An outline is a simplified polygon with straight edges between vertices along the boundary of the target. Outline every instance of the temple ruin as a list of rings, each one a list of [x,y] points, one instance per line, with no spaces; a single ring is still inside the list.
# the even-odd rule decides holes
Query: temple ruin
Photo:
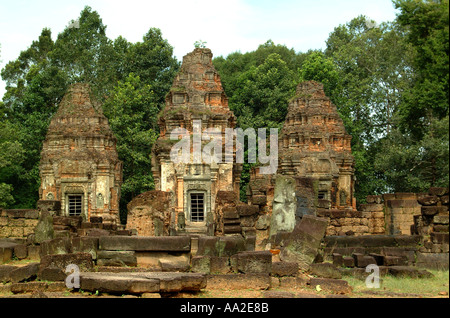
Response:
[[[239,194],[240,172],[241,167],[234,162],[218,162],[193,159],[193,151],[189,151],[189,162],[174,162],[170,156],[171,149],[178,140],[171,140],[171,133],[174,129],[183,128],[192,140],[195,135],[207,129],[216,129],[222,138],[226,128],[236,128],[236,118],[228,106],[228,99],[222,87],[220,77],[212,63],[212,52],[208,49],[196,49],[184,57],[180,72],[176,76],[172,87],[166,98],[166,106],[159,118],[160,135],[153,150],[152,159],[152,169],[156,190],[167,192],[171,193],[172,210],[169,214],[172,232],[200,233],[213,235],[214,212],[216,208],[216,196],[219,191],[234,191]],[[216,136],[212,135],[206,141],[203,137],[200,144],[204,145]],[[225,139],[221,138],[220,148]],[[193,141],[190,150],[195,147]]]
[[[315,293],[319,288],[327,293],[351,295],[352,289],[343,276],[364,277],[369,265],[377,265],[381,275],[423,278],[433,275],[424,269],[448,269],[449,237],[449,188],[431,188],[425,193],[394,193],[368,196],[365,204],[357,204],[354,193],[354,158],[351,152],[351,137],[346,131],[335,106],[325,94],[322,84],[311,80],[298,84],[295,96],[290,99],[286,119],[278,139],[278,170],[271,174],[262,173],[261,165],[251,168],[245,203],[240,196],[242,164],[236,161],[238,148],[226,134],[227,129],[236,129],[236,118],[231,110],[219,76],[212,63],[211,49],[198,48],[184,57],[180,72],[176,76],[158,120],[160,134],[151,153],[155,189],[138,195],[129,202],[126,225],[119,222],[119,203],[122,178],[122,163],[118,157],[115,138],[99,103],[94,100],[88,84],[75,84],[70,86],[50,124],[41,154],[39,199],[35,209],[0,209],[0,293],[44,295],[50,290],[77,292],[77,288],[66,286],[67,266],[78,265],[81,290],[93,293],[147,297],[171,297],[180,293],[197,293],[203,290],[260,289],[264,297],[282,296],[295,297],[293,290],[305,289]],[[196,146],[216,153],[216,148],[226,149],[212,162],[196,156]],[[25,259],[27,264],[7,265]],[[290,292],[272,291],[276,288]],[[231,140],[233,147],[225,147]]]
[[[120,223],[119,216],[120,187],[122,182],[122,164],[118,157],[116,146],[116,140],[108,124],[108,119],[103,115],[101,106],[92,95],[89,84],[74,84],[68,90],[62,100],[56,113],[50,123],[41,154],[40,171],[41,183],[39,191],[40,200],[60,201],[62,207],[61,212],[63,216],[80,216],[86,221],[93,217],[102,217],[105,222]]]

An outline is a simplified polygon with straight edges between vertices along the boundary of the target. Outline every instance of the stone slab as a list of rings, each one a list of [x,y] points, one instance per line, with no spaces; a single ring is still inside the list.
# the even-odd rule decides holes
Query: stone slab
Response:
[[[325,235],[328,224],[328,219],[305,215],[299,223],[295,226],[294,230],[288,239],[285,246],[280,253],[280,258],[282,261],[297,262],[300,268],[307,270],[314,260],[318,253],[318,250]]]
[[[410,247],[415,247],[421,242],[422,238],[420,235],[366,235],[362,236],[327,236],[325,239],[325,243],[327,247],[395,247],[399,246]]]
[[[272,265],[272,275],[281,277],[286,276],[294,276],[298,274],[299,268],[298,264],[295,262],[283,262],[279,261],[281,262],[273,262]]]
[[[230,260],[232,268],[235,272],[248,273],[261,273],[270,274],[272,270],[272,253],[269,251],[251,251],[249,252],[240,252],[232,256],[231,256]]]
[[[113,265],[107,265],[110,264],[117,264],[116,266],[137,266],[137,258],[134,251],[99,251],[97,255],[98,258],[96,263],[100,266],[115,266]]]
[[[253,289],[266,290],[270,288],[271,284],[271,279],[270,275],[266,274],[226,274],[222,275],[208,275],[207,280],[207,284],[206,289],[223,289],[230,290]]]
[[[80,275],[80,289],[96,292],[95,291],[117,294],[138,294],[149,293],[170,292],[193,291],[198,291],[206,287],[206,275],[193,273],[146,272],[124,273],[96,272],[97,273],[87,272],[82,272]]]
[[[419,268],[431,269],[440,270],[448,270],[449,268],[449,254],[447,253],[423,253],[417,252],[419,253],[416,253],[417,258],[416,259],[416,266]]]
[[[159,279],[150,279],[138,277],[130,277],[130,275],[109,273],[84,273],[80,273],[80,288],[85,291],[108,293],[115,294],[133,294],[152,293],[156,293],[160,291]]]
[[[349,285],[347,281],[339,279],[323,278],[311,278],[310,281],[310,286],[314,288],[315,288],[319,285],[321,289],[330,292],[338,294],[346,294],[351,292],[353,288]]]
[[[182,252],[189,252],[191,247],[191,240],[189,236],[172,236],[150,237],[126,236],[105,236],[99,238],[99,250],[124,251],[159,251]]]
[[[14,270],[18,268],[17,266],[9,265],[0,265],[0,283],[5,282],[9,282],[10,278],[9,274]]]
[[[342,279],[342,275],[338,268],[334,265],[330,263],[315,263],[317,264],[312,264],[310,267],[310,274],[316,276],[324,278]]]
[[[64,271],[66,270],[67,266],[73,264],[78,266],[80,271],[89,271],[93,269],[93,262],[91,254],[87,253],[71,253],[69,254],[62,254],[46,255],[41,258],[39,269],[39,275],[46,268],[50,267],[54,267],[59,268]]]
[[[24,266],[21,266],[15,269],[9,273],[9,279],[12,283],[16,283],[30,279],[36,277],[39,269],[39,263],[31,263]]]

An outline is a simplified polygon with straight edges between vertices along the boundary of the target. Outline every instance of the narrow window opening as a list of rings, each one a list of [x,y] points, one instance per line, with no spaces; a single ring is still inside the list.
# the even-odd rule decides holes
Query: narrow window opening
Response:
[[[69,216],[80,216],[82,212],[82,196],[80,195],[69,195],[68,198],[68,212]]]
[[[191,209],[191,222],[203,222],[204,220],[204,194],[200,193],[193,193],[190,195]]]

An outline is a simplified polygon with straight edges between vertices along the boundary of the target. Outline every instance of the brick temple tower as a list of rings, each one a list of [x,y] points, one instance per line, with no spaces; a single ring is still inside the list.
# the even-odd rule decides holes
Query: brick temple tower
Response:
[[[41,184],[39,191],[40,200],[56,200],[61,201],[61,213],[66,216],[82,216],[84,220],[88,220],[92,216],[101,216],[105,222],[119,223],[119,211],[120,189],[122,181],[122,163],[118,158],[116,147],[116,140],[108,124],[108,120],[102,113],[101,106],[93,97],[89,85],[78,83],[71,86],[63,98],[56,113],[50,123],[41,154],[40,169]]]
[[[228,99],[222,87],[220,77],[212,63],[212,54],[210,49],[198,48],[184,57],[180,72],[176,76],[171,89],[166,98],[166,105],[159,119],[160,135],[153,150],[152,159],[152,169],[156,190],[171,192],[173,196],[174,215],[170,218],[172,223],[176,220],[177,231],[184,228],[187,232],[200,233],[206,233],[214,222],[215,200],[218,191],[234,191],[239,194],[240,172],[240,166],[236,164],[234,158],[232,163],[224,160],[220,163],[193,160],[192,151],[189,163],[184,162],[176,163],[170,158],[171,149],[178,140],[171,140],[170,136],[174,129],[180,128],[185,129],[193,141],[195,130],[194,123],[200,123],[197,130],[218,129],[222,145],[225,143],[225,128],[235,128],[236,118],[228,106]],[[202,147],[211,141],[202,138]],[[223,150],[222,159],[226,156]],[[236,155],[233,149],[232,157]],[[192,150],[194,141],[190,145]]]
[[[280,139],[279,169],[278,173],[283,175],[299,176],[315,180],[316,195],[319,200],[329,201],[330,207],[334,208],[343,207],[355,207],[354,192],[354,158],[351,153],[351,136],[347,133],[335,106],[325,94],[322,84],[314,81],[309,81],[298,84],[295,97],[289,102],[288,111]]]

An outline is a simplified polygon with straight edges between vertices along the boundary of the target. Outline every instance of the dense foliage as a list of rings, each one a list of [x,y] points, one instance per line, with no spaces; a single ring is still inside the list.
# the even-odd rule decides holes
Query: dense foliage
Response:
[[[449,11],[448,0],[392,0],[399,13],[394,21],[378,25],[361,15],[343,25],[338,25],[328,37],[325,51],[298,52],[269,40],[250,53],[234,52],[225,57],[218,56],[212,60],[219,73],[240,127],[282,127],[289,99],[294,96],[296,85],[302,80],[316,80],[323,83],[327,94],[337,106],[347,130],[352,136],[352,147],[356,162],[356,194],[358,202],[364,202],[365,195],[395,191],[424,191],[431,186],[447,186],[449,181],[449,113]],[[6,92],[0,104],[0,207],[33,208],[38,197],[40,152],[50,120],[69,84],[76,82],[89,82],[102,105],[118,141],[119,158],[124,162],[124,180],[122,191],[121,212],[124,217],[127,203],[136,195],[154,187],[151,171],[150,150],[158,134],[157,117],[180,64],[173,56],[173,48],[163,37],[159,29],[151,28],[143,37],[142,42],[131,43],[122,37],[112,40],[105,35],[106,28],[98,13],[87,7],[79,15],[76,28],[73,20],[53,41],[50,29],[43,29],[40,36],[14,60],[9,62],[0,73],[6,84]],[[244,195],[251,165],[245,163],[240,194]],[[206,42],[196,42],[194,46],[203,47]]]

